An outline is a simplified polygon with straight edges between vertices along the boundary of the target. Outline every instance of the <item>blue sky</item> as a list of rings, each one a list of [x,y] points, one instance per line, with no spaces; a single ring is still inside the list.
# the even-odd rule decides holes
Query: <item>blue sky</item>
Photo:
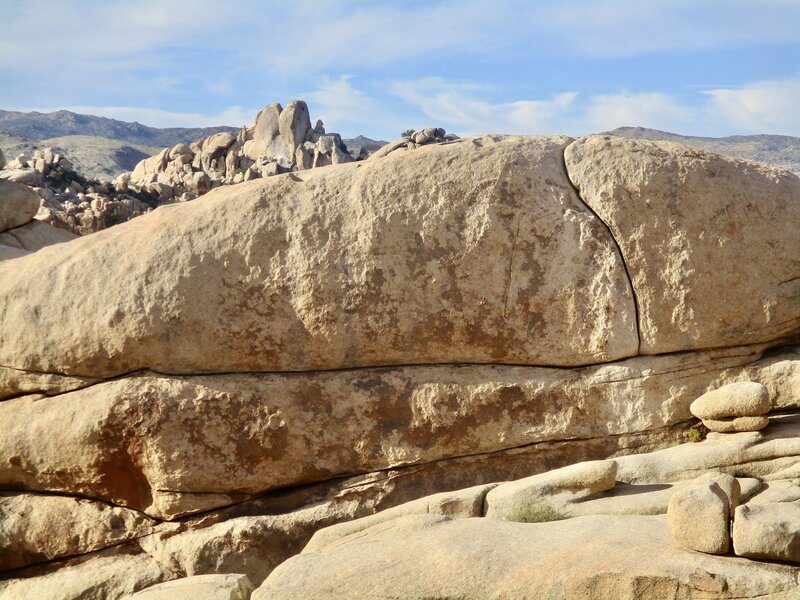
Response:
[[[261,105],[298,98],[308,101],[313,119],[322,118],[329,131],[394,140],[403,129],[438,125],[461,135],[487,132],[580,135],[626,125],[651,127],[691,135],[775,134],[800,135],[800,0],[677,0],[469,1],[331,1],[111,0],[91,2],[83,0],[0,0],[0,109],[49,111],[61,108],[158,126],[250,125]]]

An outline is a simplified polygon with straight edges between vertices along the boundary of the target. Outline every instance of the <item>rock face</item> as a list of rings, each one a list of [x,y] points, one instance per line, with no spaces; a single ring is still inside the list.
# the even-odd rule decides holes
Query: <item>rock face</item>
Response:
[[[38,562],[90,552],[115,545],[143,534],[155,522],[134,511],[86,499],[50,495],[18,494],[0,494],[0,513],[2,517],[0,524],[0,571],[10,570]]]
[[[583,200],[607,223],[624,256],[637,301],[641,340],[640,353],[647,354],[754,343],[796,333],[800,322],[800,249],[795,228],[800,219],[800,178],[788,173],[665,142],[636,141],[606,136],[592,136],[573,143],[565,151],[567,169]],[[743,286],[756,293],[734,293]],[[778,224],[793,224],[787,228]]]
[[[275,173],[291,160],[294,172],[212,191],[196,201],[163,207],[112,229],[39,251],[0,263],[0,484],[5,491],[0,528],[14,561],[0,588],[2,597],[123,597],[165,581],[199,575],[241,573],[275,597],[367,596],[387,590],[402,597],[523,597],[532,590],[560,597],[768,597],[796,591],[798,567],[691,553],[674,540],[668,527],[722,544],[733,508],[796,501],[793,480],[800,477],[800,364],[796,256],[796,178],[760,170],[746,178],[738,163],[670,147],[612,140],[489,136],[422,146],[357,163],[334,165],[342,147],[320,124],[311,131],[307,110],[297,104],[261,112],[256,130],[167,148],[140,169],[168,193],[163,169],[180,168],[198,189],[213,186],[208,172],[240,168],[258,142],[275,154],[257,168]],[[675,446],[695,420],[689,407],[695,401],[705,422],[733,428],[734,433],[709,433],[703,442]],[[703,172],[716,169],[735,182],[736,203],[716,193],[718,179]],[[680,259],[670,249],[678,239],[690,244]],[[311,539],[306,551],[269,574]]]
[[[393,364],[446,363],[592,364],[632,356],[637,346],[634,304],[621,258],[605,226],[580,202],[570,185],[560,160],[567,138],[500,138],[424,148],[403,160],[386,159],[324,172],[310,171],[305,181],[284,177],[215,192],[192,204],[172,206],[82,241],[66,260],[44,250],[13,269],[0,270],[0,287],[13,291],[0,299],[0,364],[30,370],[104,377],[148,367],[167,372],[308,370]],[[90,301],[106,311],[90,325],[57,317]],[[69,295],[61,289],[63,278],[41,276],[40,270],[70,270]],[[44,296],[61,305],[35,316],[35,299]],[[130,247],[132,252],[109,259],[111,247]],[[88,261],[95,265],[91,271],[72,267]]]

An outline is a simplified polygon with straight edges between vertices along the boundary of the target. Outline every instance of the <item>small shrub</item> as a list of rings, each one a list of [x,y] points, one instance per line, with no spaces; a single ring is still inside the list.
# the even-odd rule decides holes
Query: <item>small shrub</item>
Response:
[[[401,134],[401,137],[404,139],[411,140],[415,134],[416,133],[414,129],[406,129],[408,130],[404,130]]]
[[[732,466],[725,469],[725,473],[734,477],[745,478],[754,476],[749,474],[749,469],[745,466]]]
[[[703,434],[698,428],[692,428],[687,431],[685,435],[688,442],[693,443],[697,443],[703,441]]]
[[[510,521],[530,523],[548,522],[562,520],[567,518],[567,516],[559,512],[550,505],[546,503],[538,503],[519,509],[510,515],[508,519]]]

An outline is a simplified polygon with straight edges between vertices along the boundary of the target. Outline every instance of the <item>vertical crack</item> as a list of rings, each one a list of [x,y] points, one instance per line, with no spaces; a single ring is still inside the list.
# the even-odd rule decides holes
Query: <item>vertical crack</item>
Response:
[[[510,289],[513,271],[513,261],[519,234],[521,217],[521,215],[517,217],[516,227],[509,258],[509,262],[507,270],[506,282],[503,305],[504,305],[503,316],[507,316],[507,311]]]
[[[565,156],[567,145],[562,151],[562,166],[567,176],[567,179],[575,192],[577,197],[586,208],[606,229],[618,253],[631,290],[631,294],[633,299],[635,318],[637,341],[637,345],[636,356],[640,355],[641,345],[640,305],[632,277],[620,245],[615,237],[611,228],[589,204],[582,196],[579,188],[571,179]]]

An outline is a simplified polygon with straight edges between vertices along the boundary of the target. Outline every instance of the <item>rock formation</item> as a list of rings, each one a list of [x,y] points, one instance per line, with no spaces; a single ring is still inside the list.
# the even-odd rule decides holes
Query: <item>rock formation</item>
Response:
[[[269,104],[259,112],[252,127],[240,130],[237,135],[227,132],[217,133],[190,145],[178,144],[140,162],[131,173],[123,173],[114,180],[114,186],[120,192],[132,189],[151,194],[163,201],[173,199],[188,200],[203,194],[214,188],[295,170],[300,170],[349,162],[353,160],[338,134],[327,134],[321,120],[312,128],[308,107],[303,100],[291,100],[284,109],[279,103]]]
[[[591,138],[486,136],[416,147],[325,169],[300,168],[314,145],[311,167],[334,157],[337,146],[318,130],[310,142],[308,110],[296,103],[259,112],[252,136],[217,134],[200,145],[169,148],[141,168],[149,176],[178,163],[199,177],[268,154],[273,169],[294,172],[213,190],[195,201],[164,206],[117,227],[0,263],[0,479],[4,562],[0,594],[10,597],[122,597],[170,580],[201,575],[243,574],[257,588],[253,598],[364,597],[380,589],[405,597],[526,597],[530,590],[551,591],[553,597],[640,597],[645,593],[779,597],[798,584],[794,554],[774,550],[795,539],[791,512],[754,510],[757,504],[786,503],[800,474],[800,348],[800,178],[667,143]],[[697,422],[693,410],[705,420],[766,418],[770,425],[756,432],[710,433],[703,442],[678,444]],[[732,515],[734,557],[692,554],[669,531],[691,534],[698,501],[706,515],[703,551],[721,551]],[[774,524],[776,533],[763,545],[755,539]],[[206,582],[231,590],[235,578]],[[45,522],[66,524],[43,536]],[[788,562],[766,565],[743,556]]]
[[[69,160],[51,148],[35,151],[32,156],[20,155],[0,169],[0,179],[26,185],[35,193],[37,210],[34,214],[36,219],[78,235],[92,233],[142,214],[152,209],[151,205],[129,194],[116,193],[106,184],[88,181],[74,170]]]
[[[74,239],[75,235],[40,222],[33,219],[40,209],[39,198],[30,188],[22,184],[0,179],[0,261],[23,256],[45,247]]]

